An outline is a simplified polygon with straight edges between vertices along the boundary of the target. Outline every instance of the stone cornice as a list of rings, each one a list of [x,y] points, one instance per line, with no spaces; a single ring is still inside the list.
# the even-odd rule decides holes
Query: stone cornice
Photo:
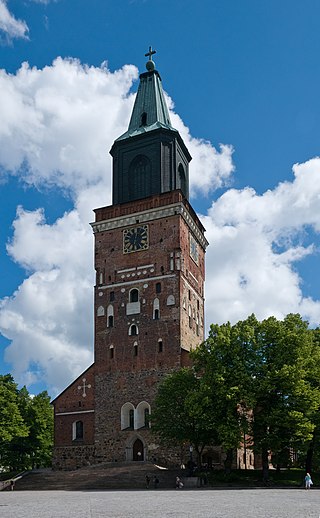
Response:
[[[184,204],[181,202],[163,206],[144,211],[121,216],[111,219],[91,223],[92,228],[94,233],[97,233],[125,227],[137,224],[137,218],[140,223],[146,223],[151,221],[168,217],[180,214],[183,218],[192,233],[204,250],[205,250],[209,243],[208,242]]]

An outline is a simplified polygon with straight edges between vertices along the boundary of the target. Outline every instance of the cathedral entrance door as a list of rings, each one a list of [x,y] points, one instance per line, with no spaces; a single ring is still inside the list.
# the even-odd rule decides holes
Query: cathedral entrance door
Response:
[[[134,443],[132,448],[133,454],[132,460],[135,461],[143,461],[144,459],[144,449],[142,441],[140,439],[136,439]]]

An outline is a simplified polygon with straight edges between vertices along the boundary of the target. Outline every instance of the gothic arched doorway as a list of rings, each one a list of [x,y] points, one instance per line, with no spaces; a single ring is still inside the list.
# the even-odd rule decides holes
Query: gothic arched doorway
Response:
[[[133,442],[132,451],[133,455],[132,460],[135,461],[143,461],[144,459],[144,447],[142,442],[140,439],[136,439],[134,443]]]

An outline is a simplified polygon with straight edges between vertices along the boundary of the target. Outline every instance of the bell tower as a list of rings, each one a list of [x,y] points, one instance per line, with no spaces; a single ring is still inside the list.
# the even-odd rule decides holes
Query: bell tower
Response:
[[[95,209],[95,220],[91,225],[94,233],[96,282],[94,289],[95,330],[94,335],[94,363],[85,373],[85,383],[80,377],[54,401],[60,420],[56,437],[63,437],[63,422],[67,423],[68,408],[71,407],[72,393],[80,393],[80,388],[90,383],[89,396],[77,411],[90,433],[83,432],[81,441],[65,443],[76,447],[73,454],[79,456],[79,445],[83,447],[82,457],[91,463],[120,461],[155,460],[164,463],[179,463],[179,452],[168,450],[158,444],[152,432],[149,419],[159,383],[165,376],[189,363],[189,351],[204,340],[204,293],[206,240],[203,226],[189,202],[189,164],[191,157],[178,131],[172,127],[159,73],[152,58],[155,52],[149,47],[147,71],[140,75],[140,82],[128,130],[114,142],[110,152],[113,159],[113,205]],[[67,426],[74,425],[74,417],[70,417]],[[61,458],[63,449],[56,449]]]
[[[150,48],[146,56],[150,57],[146,65],[147,72],[140,74],[140,82],[128,130],[115,141],[111,149],[111,154],[113,158],[113,204],[123,203],[179,189],[188,200],[189,194],[189,164],[191,157],[184,143],[177,130],[172,127],[162,87],[161,77],[155,66],[152,56],[155,52]]]
[[[96,454],[101,460],[111,455],[111,459],[134,459],[135,441],[140,440],[140,460],[151,458],[150,444],[154,444],[155,438],[151,436],[146,414],[151,412],[158,385],[165,375],[188,363],[188,352],[204,340],[204,284],[205,270],[204,259],[207,242],[204,236],[204,228],[188,201],[190,155],[178,131],[172,127],[159,74],[152,59],[153,52],[150,47],[145,72],[140,75],[140,82],[128,130],[115,141],[111,149],[113,160],[113,202],[111,206],[95,210],[96,219],[92,226],[95,237],[95,266],[96,270],[95,305],[96,439]],[[153,457],[168,457],[158,446],[152,450]]]

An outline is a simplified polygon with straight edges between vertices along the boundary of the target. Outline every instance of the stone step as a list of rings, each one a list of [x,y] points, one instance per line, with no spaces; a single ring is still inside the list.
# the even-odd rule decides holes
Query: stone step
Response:
[[[15,485],[15,490],[52,490],[117,489],[146,489],[146,475],[150,476],[150,489],[154,487],[153,478],[157,477],[159,481],[158,489],[167,489],[175,487],[175,479],[178,474],[182,479],[186,473],[178,470],[164,470],[152,464],[141,463],[140,465],[130,463],[125,465],[115,467],[98,465],[71,471],[34,470],[30,472],[17,481]]]

